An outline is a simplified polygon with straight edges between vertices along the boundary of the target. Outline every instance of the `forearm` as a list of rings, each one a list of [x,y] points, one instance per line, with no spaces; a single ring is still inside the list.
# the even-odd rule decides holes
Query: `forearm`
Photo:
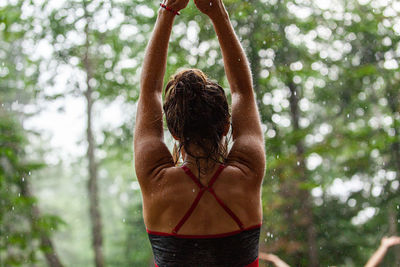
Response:
[[[142,68],[140,86],[141,84],[141,94],[146,93],[162,93],[163,82],[166,68],[168,46],[174,20],[175,14],[162,8],[158,12],[157,20],[150,40],[147,47]]]
[[[374,267],[379,266],[379,265],[382,261],[386,253],[388,248],[384,246],[380,246],[377,251],[373,254],[366,264],[365,267]]]
[[[227,11],[223,8],[221,12],[221,16],[216,16],[212,18],[212,20],[220,45],[223,57],[226,75],[231,87],[232,93],[252,94],[252,79],[251,72],[248,60],[231,24]]]

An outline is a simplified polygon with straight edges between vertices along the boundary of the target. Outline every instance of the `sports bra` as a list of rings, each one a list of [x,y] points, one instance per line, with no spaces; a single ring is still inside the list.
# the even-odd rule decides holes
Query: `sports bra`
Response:
[[[225,167],[222,163],[209,182],[207,186],[203,185],[190,170],[185,164],[181,167],[184,171],[200,189],[195,199],[190,207],[172,231],[171,233],[158,232],[147,229],[147,231],[152,248],[156,267],[204,266],[211,267],[259,267],[258,258],[259,240],[261,224],[245,228],[243,224],[240,220],[233,212],[216,194],[212,187]],[[226,233],[210,235],[182,235],[178,233],[181,228],[191,215],[206,191],[207,191],[215,198],[217,202],[236,223],[240,229],[235,231]]]

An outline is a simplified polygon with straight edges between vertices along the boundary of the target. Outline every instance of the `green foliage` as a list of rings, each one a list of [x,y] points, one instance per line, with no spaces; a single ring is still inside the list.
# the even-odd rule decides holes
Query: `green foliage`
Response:
[[[62,221],[59,217],[51,215],[40,215],[35,212],[34,208],[37,203],[36,198],[31,195],[29,185],[31,172],[43,167],[43,164],[31,163],[25,161],[25,154],[24,149],[25,143],[25,139],[23,131],[16,121],[15,116],[1,108],[0,111],[0,203],[0,259],[3,266],[20,266],[24,264],[37,262],[37,253],[50,248],[39,247],[40,240],[44,235],[51,236],[52,232],[58,228]]]
[[[292,266],[311,266],[310,245],[314,242],[308,233],[314,226],[319,266],[362,266],[378,245],[381,236],[399,233],[400,131],[400,99],[398,61],[399,34],[397,16],[388,15],[385,7],[362,5],[355,0],[336,4],[344,11],[320,6],[318,1],[260,0],[225,0],[232,22],[251,63],[255,90],[266,139],[267,169],[263,185],[263,200],[264,222],[260,245],[263,250],[277,254]],[[0,8],[0,91],[2,107],[23,106],[33,97],[42,104],[49,105],[68,97],[81,98],[86,88],[85,56],[89,56],[93,97],[98,108],[95,118],[98,162],[100,177],[101,207],[104,219],[105,253],[108,266],[147,266],[151,261],[151,253],[142,218],[141,197],[132,162],[132,130],[134,126],[135,104],[139,95],[139,76],[145,48],[156,19],[159,1],[67,1],[61,6],[51,9],[47,0],[40,6],[30,1],[18,1],[16,5],[6,5]],[[28,213],[37,200],[32,197],[18,196],[23,177],[29,180],[29,171],[37,170],[38,179],[32,181],[39,192],[48,189],[58,197],[49,199],[40,198],[46,208],[59,214],[65,213],[67,231],[59,228],[55,239],[68,266],[87,266],[91,263],[90,241],[82,241],[82,237],[89,239],[87,208],[84,195],[86,162],[81,156],[71,157],[55,166],[29,164],[22,161],[26,132],[12,119],[4,115],[1,120],[0,150],[2,171],[0,177],[1,231],[9,233],[0,242],[0,259],[8,258],[10,266],[38,260],[37,230],[30,229]],[[192,1],[176,20],[170,43],[166,80],[180,68],[199,68],[228,89],[218,43],[210,19],[199,13]],[[25,39],[47,42],[52,51],[48,59],[38,59],[22,53],[23,49],[17,49]],[[59,217],[42,216],[34,225],[49,235],[61,224]],[[108,106],[118,105],[123,114],[112,123],[101,123]],[[35,17],[21,16],[24,4],[49,12]],[[9,256],[4,249],[6,242],[17,248],[18,253]],[[394,252],[390,252],[383,263],[389,267],[395,263]],[[58,90],[60,77],[68,77],[63,89]],[[28,26],[18,27],[14,25],[42,25],[40,31]],[[42,75],[47,77],[41,84],[36,79]],[[397,223],[388,219],[394,212]],[[9,222],[17,219],[23,223],[14,225]],[[374,212],[369,217],[364,215],[367,210]],[[51,177],[59,177],[56,183]]]

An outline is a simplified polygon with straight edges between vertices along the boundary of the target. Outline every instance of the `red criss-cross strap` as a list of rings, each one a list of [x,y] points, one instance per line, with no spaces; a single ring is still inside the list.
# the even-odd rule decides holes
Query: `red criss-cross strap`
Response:
[[[215,182],[218,178],[220,174],[225,167],[225,165],[221,164],[218,169],[209,182],[207,186],[204,186],[190,170],[187,166],[184,165],[181,167],[185,172],[193,181],[199,188],[200,190],[197,195],[195,199],[190,207],[176,226],[173,230],[172,233],[176,235],[180,229],[188,219],[191,215],[198,204],[200,200],[206,191],[210,192],[214,197],[220,205],[237,224],[240,230],[244,230],[244,225],[240,220],[233,212],[216,194],[212,187]]]

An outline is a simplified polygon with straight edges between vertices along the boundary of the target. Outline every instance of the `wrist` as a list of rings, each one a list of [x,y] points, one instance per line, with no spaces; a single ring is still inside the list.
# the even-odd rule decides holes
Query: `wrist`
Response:
[[[162,8],[176,15],[180,15],[179,9],[175,8],[174,6],[170,6],[162,3],[160,3],[161,8]]]
[[[158,11],[158,17],[163,17],[168,18],[173,20],[176,16],[176,14],[175,13],[168,10],[162,7],[160,7],[160,9]]]
[[[380,247],[381,250],[383,250],[387,251],[389,247],[389,246],[385,244],[381,244]]]

